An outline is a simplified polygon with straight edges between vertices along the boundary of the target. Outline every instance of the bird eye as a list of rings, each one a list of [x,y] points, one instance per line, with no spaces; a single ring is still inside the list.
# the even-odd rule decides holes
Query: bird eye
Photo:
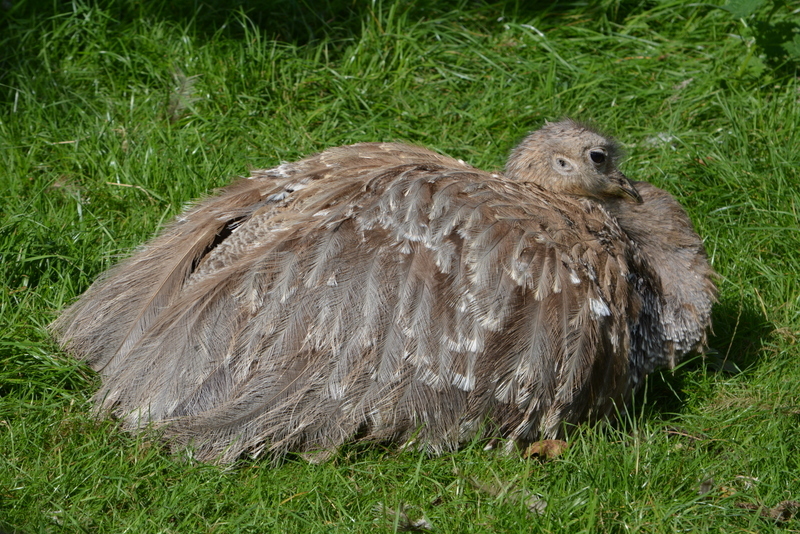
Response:
[[[563,168],[565,168],[567,165],[566,161],[564,159],[560,158],[559,157],[556,161],[559,166]]]
[[[590,157],[592,161],[596,164],[600,164],[604,163],[606,159],[606,155],[604,152],[596,150],[592,150],[594,151],[590,151]]]

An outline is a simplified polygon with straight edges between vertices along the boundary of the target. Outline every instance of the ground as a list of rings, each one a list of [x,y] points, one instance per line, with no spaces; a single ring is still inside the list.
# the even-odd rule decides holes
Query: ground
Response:
[[[732,11],[694,2],[601,2],[523,7],[522,3],[438,1],[176,2],[35,2],[4,2],[0,15],[0,393],[0,525],[17,532],[378,532],[414,528],[439,532],[554,532],[797,531],[800,525],[787,501],[800,500],[800,387],[800,260],[800,85],[797,75],[798,3],[734,2]],[[90,407],[98,376],[57,349],[46,326],[104,270],[145,240],[188,203],[254,168],[273,166],[331,146],[362,141],[399,140],[424,145],[483,168],[500,169],[509,150],[528,131],[565,116],[590,121],[617,137],[629,154],[623,169],[632,179],[649,181],[673,193],[689,212],[721,278],[709,354],[651,376],[619,424],[581,427],[570,437],[568,450],[547,462],[485,450],[481,441],[439,458],[389,447],[348,447],[320,466],[291,457],[278,463],[246,459],[228,468],[200,464],[170,453],[149,438],[127,435],[112,421],[94,419]]]

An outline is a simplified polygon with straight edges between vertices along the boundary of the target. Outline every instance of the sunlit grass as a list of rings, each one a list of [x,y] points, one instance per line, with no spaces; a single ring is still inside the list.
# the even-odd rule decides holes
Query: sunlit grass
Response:
[[[132,3],[15,2],[0,16],[0,370],[0,525],[23,532],[372,532],[399,529],[403,509],[411,521],[425,516],[436,532],[589,532],[762,531],[800,528],[795,518],[781,528],[741,504],[772,506],[789,499],[799,500],[800,337],[800,85],[791,64],[756,73],[742,68],[749,48],[728,12],[686,1],[639,4],[608,2],[529,9],[510,1],[487,5],[462,2],[358,4],[320,1],[316,5],[282,2],[259,4]],[[484,168],[501,168],[508,150],[529,130],[566,115],[590,121],[615,134],[630,154],[624,170],[632,178],[650,181],[676,195],[692,217],[721,278],[711,356],[653,375],[617,427],[580,428],[563,457],[544,463],[483,451],[481,442],[439,459],[378,447],[349,447],[321,466],[290,457],[276,466],[264,459],[227,468],[201,465],[167,453],[155,441],[122,433],[113,422],[93,419],[90,400],[99,380],[90,370],[57,351],[45,326],[100,273],[146,239],[188,203],[254,168],[267,167],[336,145],[361,141],[400,140],[426,145]],[[548,505],[542,514],[533,515],[520,495],[540,497]],[[791,1],[777,16],[795,17],[800,4]],[[473,479],[502,490],[494,493],[476,488]]]

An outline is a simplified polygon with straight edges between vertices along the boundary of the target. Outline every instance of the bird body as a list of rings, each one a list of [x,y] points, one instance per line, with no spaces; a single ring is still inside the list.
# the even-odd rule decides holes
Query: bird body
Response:
[[[422,148],[395,143],[366,143],[334,148],[302,160],[252,174],[189,209],[148,244],[105,274],[53,324],[62,345],[101,373],[103,384],[96,397],[99,406],[119,416],[128,429],[157,424],[176,445],[192,445],[201,460],[231,461],[243,453],[331,450],[352,439],[413,442],[435,453],[453,449],[483,429],[521,443],[563,434],[565,426],[612,415],[653,368],[670,365],[704,345],[715,290],[703,246],[684,211],[669,194],[644,182],[631,183],[617,169],[615,143],[581,124],[562,120],[533,133],[511,155],[505,173],[490,173]]]

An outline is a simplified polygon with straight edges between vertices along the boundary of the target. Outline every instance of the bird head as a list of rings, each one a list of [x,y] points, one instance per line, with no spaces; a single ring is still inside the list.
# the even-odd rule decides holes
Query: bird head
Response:
[[[550,123],[528,135],[512,152],[506,164],[505,174],[511,180],[536,183],[548,190],[574,195],[591,197],[601,200],[621,197],[639,203],[643,202],[640,195],[627,177],[618,169],[617,164],[621,156],[621,150],[615,141],[576,121],[567,119],[554,123]]]

